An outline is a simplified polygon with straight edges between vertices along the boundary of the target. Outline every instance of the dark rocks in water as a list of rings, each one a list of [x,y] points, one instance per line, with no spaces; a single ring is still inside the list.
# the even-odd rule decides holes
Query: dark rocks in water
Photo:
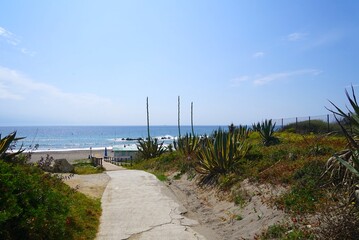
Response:
[[[138,141],[143,139],[141,138],[127,138],[122,140],[131,141],[136,141],[137,140]]]

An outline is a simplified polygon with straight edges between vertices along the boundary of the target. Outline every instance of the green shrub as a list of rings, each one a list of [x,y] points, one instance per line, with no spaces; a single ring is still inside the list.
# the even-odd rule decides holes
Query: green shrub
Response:
[[[69,202],[62,192],[64,186],[60,180],[47,174],[43,174],[38,168],[25,165],[13,165],[0,160],[0,187],[1,191],[0,200],[0,239],[63,239],[67,236],[66,227],[66,222],[69,211]]]
[[[24,150],[11,151],[16,148],[16,132],[0,140],[1,157],[5,159],[0,159],[0,239],[94,239],[96,235],[101,211],[100,201],[88,198],[84,195],[75,191],[61,181],[58,176],[45,173],[36,165],[26,164],[26,156],[19,154]]]

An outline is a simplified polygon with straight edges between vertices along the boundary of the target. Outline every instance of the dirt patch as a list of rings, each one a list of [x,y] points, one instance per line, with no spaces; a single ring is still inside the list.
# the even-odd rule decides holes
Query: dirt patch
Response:
[[[87,195],[94,198],[101,198],[104,191],[110,179],[110,177],[105,173],[101,173],[99,174],[79,175],[75,174],[74,176],[69,179],[64,180],[64,184],[65,183],[71,187],[77,189],[78,191]]]
[[[224,193],[212,188],[203,188],[198,186],[195,181],[190,181],[185,174],[180,180],[171,180],[168,186],[174,193],[188,211],[187,216],[198,221],[200,225],[196,230],[201,233],[201,226],[206,229],[211,229],[215,234],[203,234],[209,239],[253,239],[269,226],[284,220],[286,216],[283,211],[277,209],[269,204],[269,200],[273,197],[283,193],[285,189],[280,187],[274,188],[269,185],[256,185],[246,180],[241,183],[241,187],[239,195],[243,198],[243,202],[237,205],[224,199],[229,198]]]

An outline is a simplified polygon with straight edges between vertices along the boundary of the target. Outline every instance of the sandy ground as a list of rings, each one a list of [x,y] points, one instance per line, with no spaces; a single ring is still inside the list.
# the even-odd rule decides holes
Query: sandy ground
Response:
[[[110,177],[105,173],[99,173],[101,174],[80,175],[75,174],[74,176],[69,179],[64,180],[64,184],[65,183],[71,187],[78,190],[78,191],[87,195],[91,197],[100,199],[110,179]]]
[[[253,239],[269,226],[284,220],[286,216],[283,212],[266,204],[274,196],[283,193],[284,189],[274,189],[268,185],[255,185],[246,180],[241,183],[241,195],[245,200],[244,204],[240,206],[225,200],[229,196],[220,195],[218,190],[211,188],[199,188],[195,181],[190,181],[185,174],[180,180],[174,180],[170,181],[169,186],[188,211],[188,217],[198,220],[200,224],[195,230],[204,235],[209,239]],[[205,229],[210,229],[213,233],[208,235],[201,232],[201,227]]]

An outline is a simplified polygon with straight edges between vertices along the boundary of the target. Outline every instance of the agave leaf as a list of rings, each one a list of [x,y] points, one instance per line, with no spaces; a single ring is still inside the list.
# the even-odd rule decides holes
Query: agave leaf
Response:
[[[355,169],[355,168],[346,161],[345,160],[341,158],[336,156],[336,159],[342,164],[350,171],[358,177],[359,177],[359,171]]]

